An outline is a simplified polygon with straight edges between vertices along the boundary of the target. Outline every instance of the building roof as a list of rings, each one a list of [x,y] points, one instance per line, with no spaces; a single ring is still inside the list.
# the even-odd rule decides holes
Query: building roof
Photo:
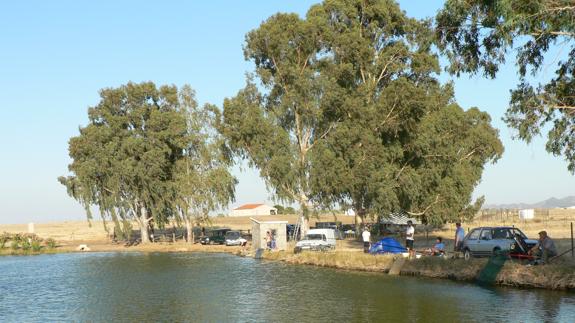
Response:
[[[261,224],[288,224],[288,221],[264,221],[253,218],[250,218],[250,220],[256,223]]]
[[[245,204],[234,209],[235,210],[239,210],[254,209],[260,206],[265,205],[261,203],[259,204]]]

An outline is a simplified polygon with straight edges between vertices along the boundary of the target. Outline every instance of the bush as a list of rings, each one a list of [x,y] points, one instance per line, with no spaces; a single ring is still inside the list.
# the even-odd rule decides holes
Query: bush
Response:
[[[3,249],[8,241],[10,240],[11,236],[11,234],[5,232],[1,235],[0,236],[0,249]]]
[[[17,250],[19,247],[19,242],[16,240],[12,240],[11,245],[11,249],[13,250]]]
[[[32,251],[37,252],[39,252],[40,251],[42,247],[41,246],[41,240],[37,239],[33,240],[32,239],[31,246]]]
[[[52,249],[56,248],[57,242],[56,244],[56,240],[52,238],[47,238],[45,242],[46,246],[50,249]]]
[[[32,246],[31,247],[31,242],[29,240],[25,239],[23,241],[22,239],[21,246],[22,250],[26,251],[30,250]]]

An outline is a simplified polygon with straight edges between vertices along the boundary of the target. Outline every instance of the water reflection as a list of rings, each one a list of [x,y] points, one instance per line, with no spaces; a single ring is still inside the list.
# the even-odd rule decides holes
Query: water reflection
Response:
[[[385,276],[380,274],[356,273],[262,261],[219,254],[169,254],[103,253],[99,254],[72,254],[31,257],[0,257],[0,321],[210,321],[214,322],[239,321],[276,322],[349,321],[414,321],[435,322],[484,321],[560,321],[575,322],[575,294],[568,293],[500,288],[485,288],[474,285],[447,281]]]

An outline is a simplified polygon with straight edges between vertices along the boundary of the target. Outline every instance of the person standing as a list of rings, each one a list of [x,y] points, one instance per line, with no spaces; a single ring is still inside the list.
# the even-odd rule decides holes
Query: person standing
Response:
[[[455,252],[459,252],[462,251],[464,236],[465,238],[465,232],[460,222],[457,222],[456,224],[455,239],[454,250]]]
[[[413,248],[414,244],[414,236],[415,230],[413,224],[414,223],[410,220],[407,221],[406,238],[406,247],[408,250],[410,258],[411,257],[415,256],[415,252]]]
[[[368,253],[370,248],[370,236],[371,236],[370,232],[367,227],[364,227],[364,232],[363,230],[362,235],[364,246],[364,253]]]
[[[270,250],[272,246],[271,245],[272,240],[271,233],[268,231],[267,230],[265,238],[266,246],[267,249]]]

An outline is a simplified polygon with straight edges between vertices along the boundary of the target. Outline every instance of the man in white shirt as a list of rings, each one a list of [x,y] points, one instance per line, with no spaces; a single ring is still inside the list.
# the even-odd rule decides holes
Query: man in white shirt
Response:
[[[461,223],[457,222],[456,224],[455,241],[454,251],[458,252],[462,251],[463,242],[465,235],[464,229],[462,228]]]
[[[364,252],[367,253],[369,252],[370,246],[370,237],[371,235],[367,227],[364,227],[364,231],[362,232],[362,236],[364,244]]]
[[[414,242],[414,236],[415,230],[413,224],[414,223],[410,220],[407,221],[406,240],[406,247],[408,250],[410,258],[411,257],[415,255],[415,252],[413,248]]]

